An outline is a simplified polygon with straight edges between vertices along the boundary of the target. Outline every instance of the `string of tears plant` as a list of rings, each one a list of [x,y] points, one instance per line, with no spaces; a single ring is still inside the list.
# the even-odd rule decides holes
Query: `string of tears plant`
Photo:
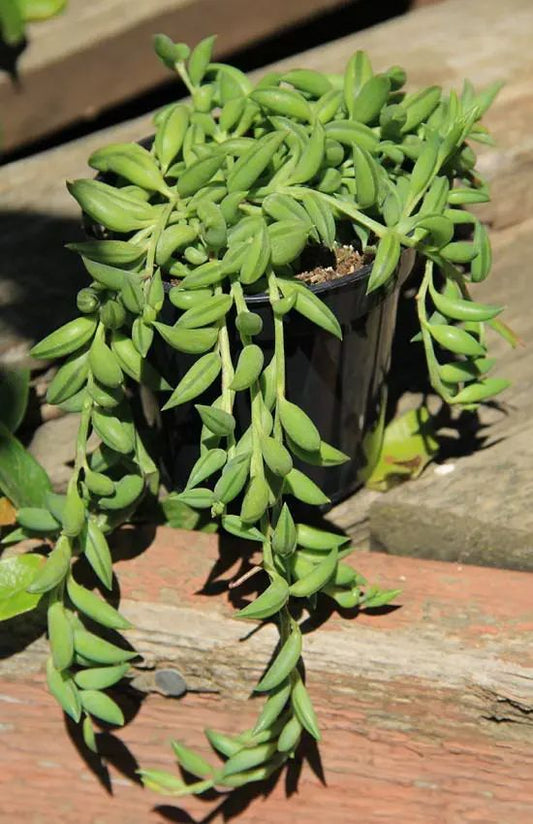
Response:
[[[490,243],[484,226],[466,207],[489,200],[488,187],[476,171],[471,141],[491,142],[481,118],[499,89],[495,85],[478,95],[467,81],[460,95],[433,86],[412,94],[404,92],[405,74],[398,66],[376,75],[365,53],[355,53],[342,76],[301,69],[268,74],[255,85],[237,68],[212,61],[213,37],[203,40],[192,50],[159,34],[154,42],[158,56],[186,84],[191,99],[165,107],[155,118],[155,136],[149,150],[137,144],[115,144],[94,152],[88,162],[101,176],[67,184],[86,215],[106,230],[103,239],[74,244],[92,280],[78,295],[79,316],[33,347],[36,358],[68,357],[49,386],[48,401],[82,412],[74,468],[66,496],[50,496],[49,509],[20,509],[16,536],[44,534],[56,544],[29,588],[48,597],[49,687],[66,713],[82,723],[86,746],[97,749],[92,719],[122,724],[121,709],[105,691],[126,675],[133,652],[100,636],[95,626],[118,631],[129,625],[116,609],[77,581],[75,558],[84,557],[104,587],[112,587],[112,561],[106,534],[130,517],[147,488],[157,491],[158,470],[137,430],[131,404],[133,384],[144,384],[156,392],[172,391],[162,410],[193,402],[203,424],[197,459],[184,490],[171,494],[194,508],[209,510],[225,530],[260,547],[269,583],[260,595],[236,614],[239,619],[276,622],[280,638],[273,660],[254,690],[266,697],[254,728],[234,737],[207,730],[208,740],[224,761],[214,766],[179,742],[172,744],[180,766],[199,780],[191,784],[167,772],[142,770],[145,785],[174,796],[239,786],[268,777],[295,754],[304,731],[319,740],[319,726],[302,674],[302,633],[293,608],[296,598],[311,612],[323,595],[345,608],[384,605],[397,594],[371,587],[343,560],[351,551],[344,536],[295,522],[291,498],[315,507],[329,502],[319,487],[293,463],[331,466],[349,459],[332,444],[325,443],[311,418],[295,402],[285,376],[285,316],[295,312],[334,336],[343,337],[337,317],[297,275],[303,250],[351,243],[374,258],[368,290],[385,289],[395,276],[403,249],[414,249],[427,262],[417,298],[420,332],[432,385],[446,402],[470,409],[504,389],[507,381],[486,376],[493,363],[486,356],[486,326],[512,341],[512,335],[497,317],[502,308],[474,302],[468,289],[488,276],[491,264]],[[147,360],[155,337],[196,359],[173,390]],[[270,363],[254,339],[262,331],[262,318],[248,307],[247,295],[267,293],[273,318],[275,349]],[[241,432],[234,414],[237,395],[248,397],[249,425]],[[178,317],[173,326],[162,321],[161,310],[170,303]],[[102,444],[88,455],[88,436],[94,430]],[[202,405],[203,394],[217,386],[215,402]]]

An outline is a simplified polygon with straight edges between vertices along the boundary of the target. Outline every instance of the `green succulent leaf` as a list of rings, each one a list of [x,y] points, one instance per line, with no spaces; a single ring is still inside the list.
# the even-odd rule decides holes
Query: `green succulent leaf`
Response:
[[[276,577],[270,584],[265,591],[252,602],[238,612],[235,617],[256,620],[262,620],[271,616],[279,612],[289,599],[289,587],[286,581],[280,577]]]
[[[287,297],[295,296],[294,307],[296,311],[318,326],[329,332],[339,339],[342,339],[342,331],[339,323],[334,314],[324,302],[310,290],[304,286],[296,282],[287,280],[279,279],[278,284],[284,296]]]
[[[162,408],[164,411],[192,400],[205,391],[216,379],[220,373],[221,365],[220,356],[214,352],[202,356],[194,363],[183,377],[167,402]]]

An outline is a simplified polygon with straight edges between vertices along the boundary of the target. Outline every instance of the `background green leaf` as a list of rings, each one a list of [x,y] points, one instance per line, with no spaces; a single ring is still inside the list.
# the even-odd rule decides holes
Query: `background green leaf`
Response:
[[[1,421],[0,424],[0,489],[16,507],[31,506],[46,507],[45,498],[46,494],[51,488],[51,482],[43,467],[30,455],[19,441]]]
[[[43,556],[35,554],[26,554],[6,559],[0,561],[0,620],[5,620],[24,613],[33,610],[41,598],[41,594],[31,594],[26,592],[27,587],[31,584],[44,561]]]
[[[366,484],[369,488],[385,491],[402,480],[417,477],[438,451],[438,444],[434,436],[431,417],[426,407],[422,407],[418,409],[411,410],[395,419],[386,427],[380,457],[378,462]]]
[[[27,406],[29,390],[30,369],[1,369],[0,371],[0,420],[11,432],[15,432],[20,425],[24,417]]]

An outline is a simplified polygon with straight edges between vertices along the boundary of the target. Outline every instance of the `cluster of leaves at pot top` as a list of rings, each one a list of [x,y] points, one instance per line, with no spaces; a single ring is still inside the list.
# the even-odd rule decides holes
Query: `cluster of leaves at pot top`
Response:
[[[154,145],[115,144],[94,152],[89,162],[104,177],[72,181],[68,188],[92,221],[106,228],[105,239],[76,244],[92,283],[78,294],[79,316],[33,348],[37,358],[68,357],[49,386],[48,401],[82,411],[75,464],[67,495],[49,509],[20,509],[19,524],[29,534],[47,534],[56,544],[29,590],[47,594],[51,653],[47,683],[66,713],[83,722],[86,745],[96,747],[91,717],[120,724],[122,712],[105,691],[125,674],[133,651],[99,636],[95,626],[118,631],[128,624],[112,606],[77,581],[75,556],[84,556],[106,589],[112,586],[112,563],[106,534],[130,515],[148,486],[157,487],[157,470],[138,433],[131,410],[128,385],[138,383],[169,394],[162,409],[194,403],[203,425],[197,460],[184,490],[173,495],[192,507],[210,509],[225,530],[262,549],[262,565],[270,580],[265,590],[236,615],[242,620],[275,621],[280,633],[279,647],[255,690],[266,698],[254,728],[234,738],[209,731],[210,744],[225,760],[221,766],[208,763],[180,743],[173,745],[180,765],[199,780],[191,785],[165,772],[143,771],[147,786],[177,795],[219,787],[235,787],[267,777],[296,752],[304,730],[318,740],[319,726],[301,673],[302,633],[291,604],[298,603],[311,610],[324,595],[344,608],[385,604],[396,593],[360,589],[364,583],[342,559],[349,553],[344,537],[294,522],[291,500],[319,506],[328,502],[322,491],[293,461],[328,467],[348,459],[332,444],[325,443],[307,412],[296,404],[285,381],[284,318],[294,312],[339,338],[343,333],[335,316],[296,275],[300,269],[299,259],[305,247],[354,243],[375,255],[368,290],[384,289],[395,276],[402,249],[416,249],[427,263],[417,300],[422,340],[433,386],[447,402],[470,407],[504,389],[505,381],[487,377],[485,325],[507,334],[496,317],[501,308],[473,302],[468,289],[489,273],[491,256],[486,231],[467,206],[488,200],[487,186],[475,171],[475,154],[467,141],[490,141],[480,119],[498,88],[476,94],[468,82],[459,96],[434,86],[415,93],[404,93],[405,72],[397,67],[374,75],[367,55],[357,51],[341,76],[301,69],[268,74],[255,85],[235,67],[212,62],[213,37],[205,39],[194,50],[158,35],[155,49],[164,63],[177,72],[190,91],[190,101],[170,105],[156,115]],[[169,387],[149,362],[154,336],[196,359],[175,387]],[[261,318],[247,307],[246,295],[260,292],[268,294],[275,333],[275,354],[268,364],[255,340],[262,327]],[[233,413],[237,394],[249,398],[250,425],[240,432]],[[178,313],[174,326],[162,322],[159,314],[168,300]],[[89,457],[86,442],[92,430],[102,443]],[[216,387],[215,403],[202,403],[202,394]],[[231,324],[237,329],[240,345],[232,346]]]

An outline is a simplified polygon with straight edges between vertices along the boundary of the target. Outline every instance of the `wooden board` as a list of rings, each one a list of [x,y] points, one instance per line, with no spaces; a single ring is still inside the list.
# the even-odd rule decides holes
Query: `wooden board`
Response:
[[[31,27],[29,47],[19,59],[20,84],[14,85],[7,75],[0,75],[0,108],[2,123],[2,147],[6,151],[39,138],[77,121],[91,119],[109,107],[126,101],[169,79],[170,75],[153,53],[152,38],[156,32],[164,32],[175,38],[193,45],[200,39],[213,33],[218,33],[216,52],[219,56],[244,48],[263,38],[343,4],[348,0],[271,0],[267,3],[251,3],[246,0],[150,0],[144,3],[125,0],[69,0],[67,11],[57,18]]]
[[[232,619],[224,588],[238,568],[227,551],[207,592],[204,586],[217,556],[217,540],[211,536],[161,529],[145,553],[137,554],[154,536],[126,531],[114,549],[121,586],[123,611],[137,627],[128,635],[144,659],[136,683],[148,693],[146,699],[124,688],[118,695],[132,721],[124,730],[102,739],[112,780],[113,797],[108,796],[68,738],[42,682],[43,642],[33,642],[0,667],[0,768],[4,783],[2,806],[6,820],[92,824],[223,821],[232,809],[239,821],[262,824],[292,820],[379,823],[393,820],[415,824],[529,824],[532,814],[533,613],[530,596],[531,578],[525,574],[362,553],[355,558],[356,566],[371,580],[403,589],[396,611],[353,619],[337,616],[304,640],[308,684],[319,713],[323,735],[319,758],[311,750],[295,791],[296,766],[273,787],[242,795],[205,819],[218,803],[187,799],[178,804],[162,798],[163,807],[154,811],[157,797],[141,792],[134,782],[136,765],[174,769],[168,741],[175,736],[207,753],[201,731],[205,725],[235,733],[253,721],[257,704],[246,697],[269,658],[276,635],[270,626],[244,640],[251,630]],[[191,689],[217,690],[213,693],[191,693],[179,702],[153,693],[154,673],[165,666],[178,669]],[[321,764],[325,784],[312,772]],[[13,645],[17,632],[1,642]]]

